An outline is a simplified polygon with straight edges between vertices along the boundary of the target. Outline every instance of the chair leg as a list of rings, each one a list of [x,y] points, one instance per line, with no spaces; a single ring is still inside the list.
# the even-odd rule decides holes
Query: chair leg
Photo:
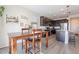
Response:
[[[36,47],[35,43],[36,45],[36,41],[34,41],[34,51]]]
[[[23,48],[23,39],[22,41],[22,50]]]
[[[33,51],[33,55],[35,52],[35,41],[33,41],[32,45]]]
[[[76,41],[74,37],[74,48],[76,45]]]
[[[41,54],[41,42],[42,44],[41,39],[39,43],[39,48]]]
[[[28,41],[26,39],[25,44],[25,53],[28,53]]]

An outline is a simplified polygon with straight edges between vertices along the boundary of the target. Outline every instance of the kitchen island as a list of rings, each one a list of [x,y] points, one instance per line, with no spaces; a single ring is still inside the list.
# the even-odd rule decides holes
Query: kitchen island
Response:
[[[63,43],[68,44],[69,39],[68,35],[69,37],[68,32],[67,30],[56,30],[56,40],[58,41],[65,42]]]

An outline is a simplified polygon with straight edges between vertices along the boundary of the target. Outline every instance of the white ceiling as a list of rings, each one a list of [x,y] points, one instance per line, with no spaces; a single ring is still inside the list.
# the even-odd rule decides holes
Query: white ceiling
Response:
[[[50,18],[51,19],[65,18],[67,17],[67,10],[66,6],[68,5],[22,5],[22,7],[28,8],[30,10],[40,15],[41,16],[45,16]],[[79,5],[70,5],[69,9],[68,10],[72,13],[69,15],[79,14]]]

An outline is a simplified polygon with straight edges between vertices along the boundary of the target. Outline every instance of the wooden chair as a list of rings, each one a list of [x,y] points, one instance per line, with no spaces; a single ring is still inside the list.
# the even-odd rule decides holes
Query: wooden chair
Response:
[[[42,34],[42,30],[40,29],[33,29],[32,31],[33,37],[30,37],[26,38],[25,43],[22,39],[22,49],[24,46],[24,42],[25,44],[25,48],[26,50],[25,49],[26,53],[34,53],[35,47],[36,42],[39,42],[40,49],[38,50],[41,50],[41,42]],[[28,34],[29,32],[29,28],[22,28],[22,34],[27,34],[23,31],[26,31],[26,29]],[[32,52],[29,50],[33,49],[33,51]],[[30,46],[31,44],[31,48]],[[36,35],[36,33],[37,33],[37,34]],[[36,37],[37,37],[37,38],[36,39]]]
[[[42,42],[41,37],[42,39],[42,30],[40,29],[33,29],[32,31],[33,37],[29,38],[28,38],[27,42],[27,46],[29,46],[27,49],[28,49],[27,52],[33,54],[31,53],[37,53],[38,51],[36,52],[35,52],[36,48],[35,50],[36,47],[36,43],[39,42],[39,50],[40,52],[41,50],[41,46]],[[31,44],[31,48],[30,45],[30,43]],[[31,50],[32,50],[32,51],[31,52]]]
[[[22,50],[24,46],[25,47],[24,50],[25,48],[25,53],[29,53],[30,48],[28,47],[30,46],[29,43],[30,45],[31,43],[33,48],[33,42],[32,44],[33,41],[33,36],[29,37],[28,37],[24,40],[22,40]],[[29,34],[29,30],[31,29],[27,28],[22,28],[22,34]],[[30,53],[31,53],[31,52],[30,51]]]
[[[29,28],[22,28],[22,34],[29,34]],[[22,41],[22,50],[24,46],[25,45],[24,42],[28,41],[27,40],[27,37],[26,40],[27,41],[23,40]]]
[[[41,52],[42,40],[42,30],[40,29],[33,29],[32,31],[34,35],[34,49],[35,51],[37,47],[38,48],[37,46],[36,48],[36,44],[40,43],[39,44],[39,51],[36,52],[36,53],[40,51]],[[34,34],[39,33],[36,35]]]

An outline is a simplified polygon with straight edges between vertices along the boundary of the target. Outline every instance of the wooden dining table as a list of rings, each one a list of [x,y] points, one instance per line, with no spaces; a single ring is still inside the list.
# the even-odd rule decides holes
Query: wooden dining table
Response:
[[[27,38],[34,35],[32,33],[28,34],[23,34],[19,32],[17,33],[11,33],[9,36],[9,51],[10,55],[12,52],[13,54],[17,53],[17,40],[24,40],[24,38]],[[45,31],[41,32],[46,34],[46,48],[48,48],[48,31]]]

